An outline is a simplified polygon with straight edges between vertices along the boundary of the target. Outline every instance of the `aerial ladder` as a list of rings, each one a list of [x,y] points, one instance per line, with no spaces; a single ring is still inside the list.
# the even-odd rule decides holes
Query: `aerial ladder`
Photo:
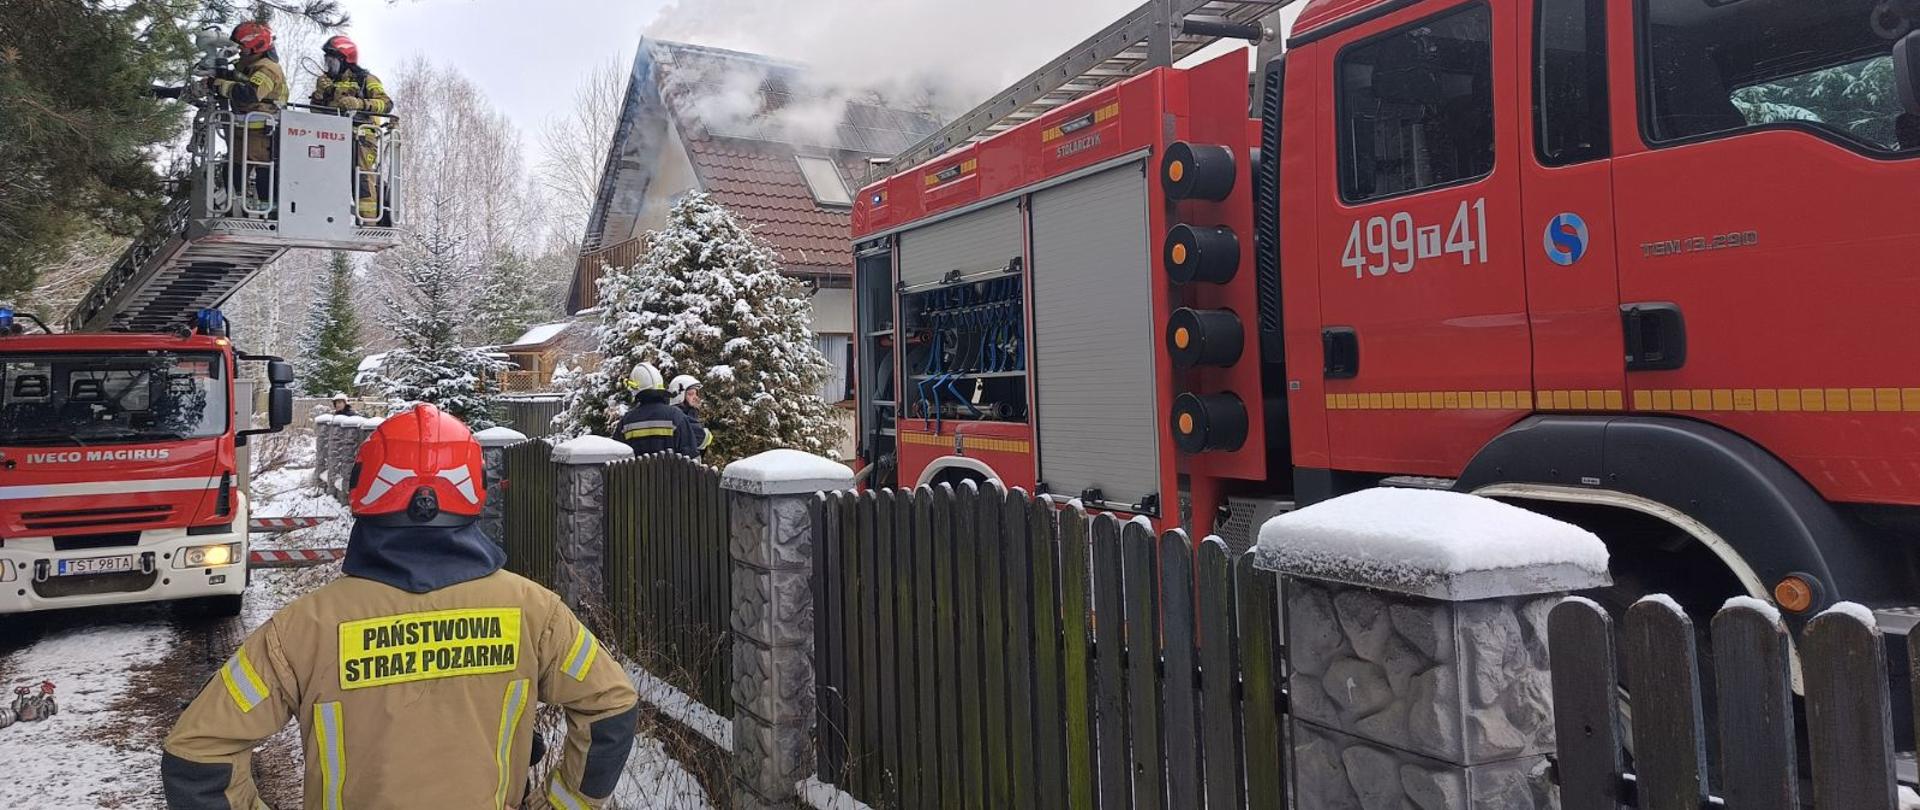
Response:
[[[267,265],[292,248],[377,252],[400,244],[404,215],[392,194],[398,180],[399,142],[395,116],[357,113],[293,104],[276,114],[238,112],[197,90],[203,79],[233,61],[232,44],[216,30],[200,34],[201,59],[183,97],[197,108],[191,127],[184,165],[173,181],[174,193],[167,206],[120,256],[64,320],[66,331],[162,332],[182,325],[202,310],[217,307]],[[250,140],[270,137],[273,157],[263,162],[248,159]],[[365,217],[358,204],[363,196],[377,201],[377,213]],[[265,175],[265,195],[254,192],[256,174]],[[375,157],[364,166],[355,153],[371,149]]]

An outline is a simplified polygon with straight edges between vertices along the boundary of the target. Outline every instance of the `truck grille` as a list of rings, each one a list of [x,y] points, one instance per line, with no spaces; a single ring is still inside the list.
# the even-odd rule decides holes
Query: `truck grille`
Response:
[[[46,581],[33,583],[34,593],[43,598],[53,598],[111,593],[140,592],[152,587],[159,575],[157,568],[153,573],[132,572],[78,576],[52,577]]]
[[[119,547],[137,546],[141,535],[139,531],[64,536],[53,538],[55,551],[72,551]]]
[[[30,530],[52,530],[103,527],[111,527],[162,522],[172,515],[174,507],[167,505],[154,505],[88,509],[39,511],[22,513],[23,525]]]

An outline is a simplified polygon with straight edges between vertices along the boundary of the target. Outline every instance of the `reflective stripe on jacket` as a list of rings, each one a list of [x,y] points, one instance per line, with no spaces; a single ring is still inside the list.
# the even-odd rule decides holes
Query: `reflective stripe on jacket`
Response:
[[[340,98],[360,98],[364,112],[379,114],[393,112],[393,102],[380,79],[371,72],[351,65],[339,79],[331,79],[323,74],[317,80],[309,101],[315,106],[338,107]]]
[[[260,800],[251,775],[251,749],[293,718],[298,720],[305,749],[304,807],[314,810],[420,807],[525,808],[536,704],[542,702],[564,707],[568,723],[565,753],[548,786],[538,787],[557,806],[599,807],[612,792],[632,744],[637,714],[635,692],[627,675],[553,593],[513,573],[498,572],[418,595],[358,576],[343,577],[288,606],[253,633],[224,664],[187,709],[165,742],[161,773],[168,805],[179,810],[240,810],[254,808]]]
[[[629,409],[615,429],[614,437],[628,444],[639,455],[671,451],[697,458],[711,442],[711,435],[701,424],[679,408],[665,402],[642,402]]]

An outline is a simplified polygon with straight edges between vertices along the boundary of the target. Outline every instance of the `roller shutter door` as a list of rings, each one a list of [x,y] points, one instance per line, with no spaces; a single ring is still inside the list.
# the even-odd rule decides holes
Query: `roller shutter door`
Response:
[[[967,274],[1003,268],[1022,255],[1022,233],[1019,207],[1015,201],[1009,201],[932,224],[903,232],[900,236],[900,282],[908,287],[938,281],[954,270]]]
[[[1132,503],[1159,489],[1159,415],[1156,408],[1154,359],[1157,330],[1153,324],[1147,202],[1143,164],[1127,164],[1033,195],[1033,288],[1037,434],[1040,478],[1055,494],[1072,495],[1097,487],[1108,501]]]

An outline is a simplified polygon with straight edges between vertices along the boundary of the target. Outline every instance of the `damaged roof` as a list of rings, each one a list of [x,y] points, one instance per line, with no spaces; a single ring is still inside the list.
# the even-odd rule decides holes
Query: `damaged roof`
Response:
[[[894,154],[940,126],[926,114],[894,108],[870,93],[845,90],[810,81],[804,66],[758,55],[681,43],[646,40],[639,49],[584,241],[589,250],[601,246],[609,230],[617,242],[622,232],[610,226],[639,216],[660,159],[660,140],[675,134],[682,142],[700,189],[741,215],[780,255],[789,273],[843,276],[851,271],[850,205],[817,202],[797,161],[803,157],[826,159],[836,165],[849,195],[865,181],[865,160]]]

